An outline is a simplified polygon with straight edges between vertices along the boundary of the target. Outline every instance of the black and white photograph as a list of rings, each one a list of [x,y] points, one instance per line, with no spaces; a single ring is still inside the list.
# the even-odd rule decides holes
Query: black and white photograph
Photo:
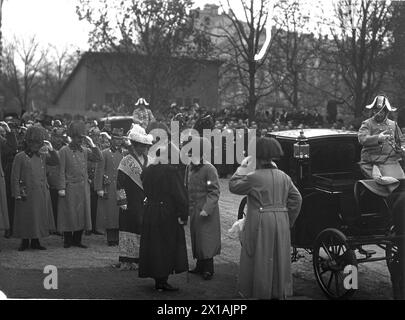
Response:
[[[174,319],[251,317],[256,302],[265,307],[276,301],[343,300],[405,300],[405,1],[373,0],[0,0],[0,300],[129,300],[155,302],[147,311],[155,320],[164,315]]]

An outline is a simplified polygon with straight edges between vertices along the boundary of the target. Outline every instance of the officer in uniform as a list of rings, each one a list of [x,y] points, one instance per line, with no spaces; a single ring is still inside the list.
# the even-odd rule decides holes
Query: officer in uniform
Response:
[[[401,131],[396,122],[388,119],[389,112],[397,111],[391,106],[387,97],[383,95],[377,95],[372,104],[365,107],[372,111],[373,116],[363,122],[358,134],[359,141],[362,146],[360,166],[362,171],[366,178],[372,179],[378,183],[372,188],[366,186],[370,180],[363,182],[366,187],[371,191],[376,194],[378,193],[373,190],[390,186],[392,188],[386,197],[393,216],[394,233],[398,236],[405,236],[405,175],[401,164],[404,154],[403,146],[404,138]],[[391,280],[393,288],[394,299],[405,299],[405,238],[403,238],[395,241],[399,251],[393,255],[391,261],[387,261],[388,266],[391,276]]]
[[[400,145],[404,142],[404,138],[400,129],[395,121],[388,119],[389,112],[397,111],[391,106],[387,97],[383,95],[378,95],[370,105],[365,107],[372,111],[373,116],[363,122],[358,134],[359,141],[362,146],[360,166],[365,176],[369,178],[373,178],[373,169],[375,174],[379,170],[382,176],[387,176],[399,179],[404,179],[405,175],[400,162],[403,152]]]

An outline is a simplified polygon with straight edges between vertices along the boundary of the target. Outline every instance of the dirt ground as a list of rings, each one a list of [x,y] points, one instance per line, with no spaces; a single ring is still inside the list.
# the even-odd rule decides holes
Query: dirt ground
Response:
[[[230,194],[228,190],[228,180],[221,180],[221,196],[220,200],[222,235],[222,254],[215,258],[215,277],[210,281],[204,281],[199,276],[184,274],[170,276],[170,283],[180,287],[181,291],[173,293],[159,293],[155,291],[153,286],[154,282],[150,279],[139,279],[136,271],[119,271],[110,266],[118,260],[118,248],[106,247],[105,236],[85,236],[83,242],[90,247],[85,249],[74,248],[64,249],[62,238],[57,236],[52,236],[40,242],[49,249],[45,251],[32,251],[18,252],[19,239],[0,239],[0,289],[10,298],[78,299],[148,299],[205,300],[238,299],[237,286],[238,265],[240,250],[240,241],[231,238],[227,231],[236,220],[238,207],[241,197]],[[391,299],[391,288],[388,271],[384,262],[374,262],[359,266],[359,289],[352,299]],[[293,300],[326,299],[316,282],[313,271],[311,256],[304,251],[300,251],[301,259],[293,264],[294,293]],[[45,290],[43,283],[46,276],[43,269],[48,265],[56,266],[58,271],[58,290]],[[195,266],[191,253],[189,231],[187,226],[186,231],[188,246],[190,267]]]

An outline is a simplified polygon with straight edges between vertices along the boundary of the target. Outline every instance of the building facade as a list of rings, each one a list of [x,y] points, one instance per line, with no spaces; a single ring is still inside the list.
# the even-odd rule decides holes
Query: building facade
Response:
[[[140,73],[147,68],[146,57],[134,55],[130,57],[112,53],[87,53],[84,54],[54,101],[54,107],[48,110],[48,114],[77,114],[93,116],[101,116],[106,113],[102,110],[106,106],[130,105],[141,96],[151,102],[152,97],[133,83],[131,74]],[[177,72],[183,75],[182,81],[174,82],[178,84],[166,89],[165,95],[160,95],[151,104],[151,110],[161,109],[169,106],[174,102],[181,106],[190,106],[193,102],[210,109],[218,107],[218,83],[220,62],[216,61],[187,59],[188,61],[178,58],[175,64],[183,67],[184,72]],[[172,81],[172,85],[175,80],[170,78],[166,81]]]

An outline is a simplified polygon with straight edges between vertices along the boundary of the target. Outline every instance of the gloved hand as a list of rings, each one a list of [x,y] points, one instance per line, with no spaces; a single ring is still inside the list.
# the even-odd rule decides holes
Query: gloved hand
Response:
[[[382,132],[381,132],[378,137],[378,142],[381,143],[382,143],[388,140],[391,140],[393,137],[390,131],[391,130],[386,130]]]
[[[104,195],[104,191],[103,190],[99,190],[98,192],[97,190],[97,194],[101,199]]]
[[[60,190],[59,189],[58,194],[60,197],[65,197],[66,195],[66,191],[64,190]]]

